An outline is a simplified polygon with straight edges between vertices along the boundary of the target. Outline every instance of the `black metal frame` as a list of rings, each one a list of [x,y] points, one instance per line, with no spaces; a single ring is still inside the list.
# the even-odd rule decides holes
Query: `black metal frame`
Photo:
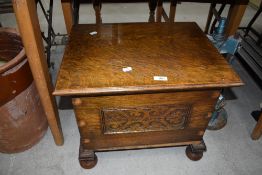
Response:
[[[68,35],[66,34],[55,33],[55,32],[52,25],[53,5],[53,0],[49,0],[49,6],[47,10],[45,9],[41,0],[36,0],[36,6],[38,3],[44,15],[48,25],[48,29],[47,36],[43,33],[45,32],[41,32],[42,37],[46,44],[45,49],[45,51],[47,59],[47,63],[49,68],[54,65],[50,62],[51,52],[51,47],[54,46],[61,45],[65,45],[67,40],[66,36]],[[0,14],[3,13],[13,13],[12,3],[11,0],[0,0]],[[62,43],[57,43],[56,40],[57,37],[62,37],[61,42]],[[1,24],[0,22],[0,26],[1,28]]]
[[[252,26],[262,11],[262,1],[259,8],[259,9],[250,21],[247,26],[248,27],[239,27],[241,30],[239,35],[242,41],[241,40],[240,46],[236,55],[239,59],[242,64],[248,72],[258,85],[262,88],[262,59],[261,61],[262,53],[262,48],[261,44],[262,40],[262,33],[259,34]]]
[[[49,0],[49,7],[47,10],[45,9],[41,0],[36,0],[36,4],[40,4],[39,5],[44,15],[48,25],[48,29],[47,36],[45,36],[44,32],[41,32],[42,37],[46,44],[45,49],[47,59],[47,63],[49,68],[52,66],[53,68],[53,64],[50,62],[51,52],[51,47],[54,46],[61,45],[65,45],[66,41],[66,39],[65,37],[68,35],[66,34],[55,33],[53,28],[52,23],[53,17],[52,19],[53,11],[53,0]],[[57,37],[63,37],[62,41],[61,43],[57,43],[56,40]],[[63,41],[64,38],[64,42]]]
[[[262,3],[261,1],[259,8],[253,17],[248,24],[247,27],[239,27],[239,29],[241,29],[245,32],[244,37],[249,36],[249,32],[251,32],[258,38],[257,43],[257,45],[260,45],[262,42],[262,33],[260,33],[253,28],[252,27],[252,26],[256,20],[262,12]]]
[[[9,13],[13,13],[12,3],[11,0],[0,0],[0,14]]]

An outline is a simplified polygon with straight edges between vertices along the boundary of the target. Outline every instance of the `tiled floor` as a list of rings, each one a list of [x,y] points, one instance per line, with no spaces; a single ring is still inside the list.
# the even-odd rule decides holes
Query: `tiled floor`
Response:
[[[134,175],[168,175],[172,174],[179,175],[189,175],[193,174],[210,175],[258,175],[262,174],[262,138],[257,141],[251,140],[250,135],[252,130],[255,125],[255,120],[251,117],[250,112],[254,110],[259,109],[259,105],[262,101],[262,92],[238,62],[236,59],[233,63],[234,69],[238,72],[245,84],[246,85],[232,90],[238,99],[227,101],[226,109],[229,115],[228,124],[222,130],[216,131],[207,131],[204,137],[208,150],[204,155],[203,159],[197,162],[190,161],[185,155],[185,147],[166,148],[125,151],[107,152],[97,153],[99,161],[96,167],[90,170],[85,170],[80,167],[78,160],[79,135],[74,115],[72,110],[60,110],[59,112],[63,129],[65,140],[64,146],[60,147],[55,146],[49,129],[42,141],[29,150],[22,153],[9,155],[5,154],[0,154],[0,175],[74,175],[83,174]],[[148,8],[146,3],[138,3],[136,4],[104,4],[102,10],[103,22],[116,22],[147,21],[148,17]],[[196,21],[202,29],[204,27],[209,6],[208,4],[203,4],[183,3],[182,5],[178,5],[176,19],[178,21]],[[57,32],[64,33],[65,29],[59,1],[55,1],[54,26]],[[83,5],[80,10],[81,15],[80,20],[81,23],[94,23],[94,13],[91,5]],[[54,78],[57,71],[63,52],[63,47],[58,47],[53,50],[52,60],[55,62],[55,69],[51,71]],[[0,15],[0,20],[4,26],[15,26],[15,17],[11,14]],[[246,25],[255,12],[254,10],[248,7],[242,22],[242,26]],[[262,17],[255,24],[256,29],[262,32]],[[45,29],[44,24],[44,20],[40,20],[42,28]],[[168,10],[168,4],[164,5]],[[43,19],[42,14],[39,19]]]

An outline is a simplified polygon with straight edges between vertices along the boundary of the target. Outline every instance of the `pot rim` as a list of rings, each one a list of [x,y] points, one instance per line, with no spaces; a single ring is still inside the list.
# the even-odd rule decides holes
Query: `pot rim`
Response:
[[[3,73],[19,64],[21,62],[26,59],[26,56],[24,46],[22,46],[23,48],[21,50],[16,56],[6,63],[4,65],[0,66],[0,73]],[[18,32],[15,28],[2,27],[1,29],[0,27],[0,32],[6,32],[15,34],[20,37],[19,33]]]

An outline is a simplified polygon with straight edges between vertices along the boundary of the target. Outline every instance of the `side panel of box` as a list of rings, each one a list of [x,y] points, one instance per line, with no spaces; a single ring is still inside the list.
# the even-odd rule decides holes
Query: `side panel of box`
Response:
[[[87,97],[77,98],[73,99],[74,108],[83,145],[86,149],[99,150],[106,150],[131,148],[162,146],[172,146],[172,144],[185,143],[201,140],[207,125],[209,121],[211,112],[213,111],[216,100],[219,95],[219,91],[214,90],[208,91],[193,91],[166,93],[148,94],[125,95],[113,96]]]

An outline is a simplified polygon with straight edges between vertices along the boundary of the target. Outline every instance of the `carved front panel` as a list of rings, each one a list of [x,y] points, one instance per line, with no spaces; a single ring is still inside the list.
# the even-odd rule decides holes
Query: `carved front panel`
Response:
[[[102,109],[101,116],[102,114],[102,123],[103,133],[106,134],[127,133],[144,132],[153,131],[174,130],[183,129],[186,125],[186,124],[191,112],[191,105],[159,105],[157,106],[134,107],[132,108],[116,108]]]

